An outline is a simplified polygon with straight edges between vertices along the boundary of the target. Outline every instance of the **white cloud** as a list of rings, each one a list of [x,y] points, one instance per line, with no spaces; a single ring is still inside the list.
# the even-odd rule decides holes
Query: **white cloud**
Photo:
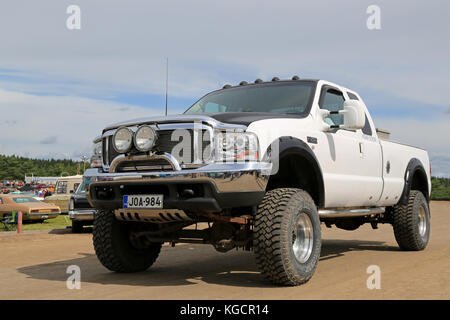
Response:
[[[15,124],[7,126],[0,125],[0,152],[4,154],[14,154],[28,156],[50,158],[78,158],[82,155],[89,155],[93,139],[100,134],[106,124],[117,122],[129,118],[134,118],[142,116],[160,115],[161,112],[146,108],[111,102],[70,96],[40,96],[29,94],[7,91],[0,89],[0,113],[4,116],[3,120]]]
[[[0,33],[2,39],[1,66],[41,73],[50,79],[68,79],[73,81],[61,85],[78,93],[95,92],[105,95],[120,91],[133,92],[164,93],[165,57],[170,57],[170,73],[171,95],[191,98],[218,87],[226,82],[237,82],[248,76],[268,79],[275,75],[287,77],[297,73],[304,77],[321,77],[350,86],[365,86],[402,97],[437,105],[448,105],[450,101],[442,92],[449,92],[450,63],[447,56],[450,48],[446,33],[450,26],[446,13],[450,11],[450,3],[439,1],[376,1],[381,8],[382,30],[370,32],[366,27],[366,9],[373,1],[318,1],[312,2],[259,0],[215,2],[205,0],[139,1],[76,1],[82,12],[82,30],[70,31],[65,27],[66,8],[73,1],[65,0],[57,3],[53,1],[4,1],[1,6]],[[27,85],[42,86],[42,82]]]

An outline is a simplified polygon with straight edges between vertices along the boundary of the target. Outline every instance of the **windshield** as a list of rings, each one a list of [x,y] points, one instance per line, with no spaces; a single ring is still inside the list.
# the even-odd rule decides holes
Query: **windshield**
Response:
[[[33,198],[29,197],[17,197],[13,198],[13,201],[17,203],[24,203],[35,202],[39,202],[39,201]]]
[[[184,114],[196,114],[226,112],[262,112],[282,114],[303,114],[310,111],[308,107],[313,94],[314,84],[311,82],[306,82],[271,83],[260,85],[247,85],[213,92],[205,96],[188,109]]]
[[[85,183],[81,183],[78,187],[76,191],[76,194],[84,194],[86,189],[85,188]]]
[[[35,196],[35,194],[31,192],[26,192],[16,191],[14,192],[10,192],[10,194],[14,194],[26,196]]]

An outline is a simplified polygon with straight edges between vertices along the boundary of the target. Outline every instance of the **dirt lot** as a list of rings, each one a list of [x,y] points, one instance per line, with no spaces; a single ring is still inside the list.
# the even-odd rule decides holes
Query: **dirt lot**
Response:
[[[431,206],[432,220],[431,239],[428,248],[422,252],[405,252],[399,251],[390,225],[381,225],[378,230],[372,230],[368,224],[353,232],[323,228],[323,240],[322,254],[316,273],[310,282],[300,287],[275,287],[265,281],[257,271],[252,252],[232,251],[226,254],[217,253],[211,246],[191,245],[178,245],[174,248],[165,246],[156,264],[146,272],[135,274],[117,274],[110,272],[101,266],[94,253],[91,233],[77,235],[55,230],[49,233],[31,232],[21,235],[6,233],[0,234],[0,299],[450,299],[450,202],[433,202]],[[365,272],[369,265],[378,265],[381,270],[381,290],[369,290],[365,284],[369,275]],[[68,275],[66,271],[69,265],[78,265],[81,269],[81,289],[68,290],[66,286]]]

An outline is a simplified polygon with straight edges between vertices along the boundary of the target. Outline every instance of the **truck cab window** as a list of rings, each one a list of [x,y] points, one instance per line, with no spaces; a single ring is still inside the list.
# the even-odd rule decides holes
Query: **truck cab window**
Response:
[[[367,113],[365,116],[365,124],[363,128],[362,127],[362,132],[367,135],[372,135],[372,130],[370,126],[370,124],[368,120]]]
[[[349,99],[354,100],[355,100],[359,101],[358,97],[354,94],[350,92],[347,92],[347,94],[349,98]]]
[[[336,111],[343,110],[344,97],[343,97],[342,93],[336,90],[332,89],[328,89],[324,95],[320,105],[320,109],[325,109],[331,111]],[[343,124],[343,115],[333,114],[323,120],[330,125],[339,125]]]

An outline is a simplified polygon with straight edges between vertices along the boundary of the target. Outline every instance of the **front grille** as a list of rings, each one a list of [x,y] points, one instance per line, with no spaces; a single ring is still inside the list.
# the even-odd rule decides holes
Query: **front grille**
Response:
[[[173,130],[158,130],[157,133],[158,138],[152,151],[156,151],[156,154],[170,153],[177,159],[180,165],[185,164],[190,164],[194,162],[195,155],[194,146],[195,146],[193,130],[179,131],[188,135],[182,136],[176,133],[173,137],[176,141],[172,141]],[[112,135],[103,139],[103,147],[102,145],[103,159],[104,163],[109,166],[114,159],[120,154],[116,152],[112,144]],[[203,151],[210,147],[210,135],[208,130],[202,130],[202,140],[198,142],[202,149],[198,151],[197,158],[202,159],[205,154],[209,153]],[[132,147],[130,154],[143,154]],[[186,145],[182,145],[176,146],[181,143]],[[164,171],[167,168],[163,168]],[[131,166],[129,166],[131,171]]]
[[[158,151],[164,153],[164,152],[171,153],[172,153],[172,151],[179,142],[181,139],[174,141],[171,140],[173,131],[171,130],[161,130],[157,132],[158,138],[157,143],[156,141],[155,147]]]
[[[189,164],[194,162],[195,154],[194,147],[195,147],[193,130],[185,130],[186,136],[180,134],[176,134],[172,137],[173,130],[159,130],[158,133],[158,139],[155,147],[159,152],[163,153],[165,152],[171,154],[177,159],[180,164]],[[198,142],[202,149],[198,151],[197,158],[202,158],[203,152],[210,144],[209,130],[202,130],[202,135],[200,139],[203,140]],[[180,143],[187,144],[183,147]],[[179,148],[175,149],[179,143],[180,144]],[[175,140],[173,142],[172,138]]]

